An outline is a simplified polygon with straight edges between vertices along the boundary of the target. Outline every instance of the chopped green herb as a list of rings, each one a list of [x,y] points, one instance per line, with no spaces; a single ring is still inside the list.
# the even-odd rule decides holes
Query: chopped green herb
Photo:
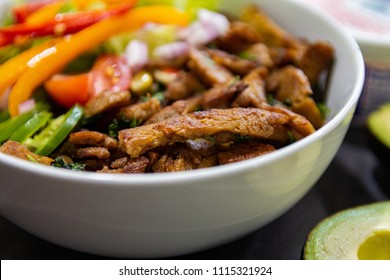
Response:
[[[200,105],[196,105],[193,111],[195,112],[199,111],[203,111],[205,109],[201,106],[203,105],[198,104]]]
[[[102,114],[97,114],[95,115],[94,115],[90,117],[86,117],[82,119],[81,124],[82,127],[88,127],[93,125],[102,119]]]
[[[244,51],[240,53],[239,52],[239,56],[240,58],[252,61],[257,61],[257,57],[256,56],[245,51]]]
[[[153,97],[151,98],[155,98],[157,99],[161,102],[162,102],[166,99],[165,98],[164,92],[157,92],[151,96]]]
[[[108,130],[108,135],[113,138],[117,138],[118,136],[118,132],[120,129],[120,127],[117,119],[114,119],[110,125],[109,123]]]
[[[291,107],[292,103],[293,103],[291,99],[292,98],[286,98],[283,102],[283,104],[289,107]]]
[[[316,103],[317,106],[321,114],[321,117],[324,119],[326,119],[327,116],[330,111],[330,108],[328,107],[323,103]]]
[[[39,164],[30,154],[26,154],[26,158],[30,161],[34,163]]]
[[[122,114],[119,118],[120,119],[114,119],[110,125],[109,123],[108,130],[108,135],[113,138],[117,138],[118,136],[118,132],[121,130],[130,128],[134,128],[142,124],[143,120],[138,119],[133,119],[129,120],[124,118]]]
[[[275,103],[275,99],[273,95],[272,94],[268,94],[266,95],[267,101],[267,103],[271,105],[274,105]]]
[[[230,82],[227,88],[229,89],[235,85],[240,79],[240,76],[235,76]]]
[[[150,100],[150,98],[154,98],[160,100],[158,101],[163,102],[165,99],[164,92],[157,92],[152,95],[153,96],[148,95],[144,95],[139,98],[140,101],[142,102],[146,102]]]
[[[236,136],[237,142],[243,142],[249,140],[249,136],[245,135],[243,135],[237,134]]]
[[[68,169],[76,171],[84,171],[85,169],[85,164],[77,163],[67,163],[61,156],[57,156],[54,161],[51,165],[55,167]]]
[[[1,111],[0,114],[0,122],[2,122],[10,118],[10,115],[8,110],[4,110],[6,111]]]
[[[297,141],[297,140],[291,131],[287,131],[287,134],[289,138],[290,143],[293,143]]]

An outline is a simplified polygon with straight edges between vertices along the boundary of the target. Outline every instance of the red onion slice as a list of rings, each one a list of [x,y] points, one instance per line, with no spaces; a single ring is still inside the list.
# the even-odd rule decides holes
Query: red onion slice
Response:
[[[180,42],[175,42],[167,44],[165,44],[156,48],[153,53],[155,57],[165,59],[173,59],[182,56],[187,55],[189,51],[189,46],[187,42],[183,42],[179,41]]]
[[[130,42],[127,46],[124,53],[128,65],[133,72],[136,72],[143,68],[146,65],[148,61],[148,46],[145,42],[141,40],[135,39]]]

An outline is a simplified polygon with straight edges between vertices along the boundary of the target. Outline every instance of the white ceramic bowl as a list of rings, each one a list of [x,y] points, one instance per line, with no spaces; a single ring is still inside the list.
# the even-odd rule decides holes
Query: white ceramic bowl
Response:
[[[229,165],[187,172],[162,174],[118,175],[73,172],[49,167],[42,167],[0,153],[0,214],[29,232],[54,243],[77,250],[106,256],[144,258],[166,257],[194,252],[229,242],[259,228],[284,213],[306,194],[324,172],[336,153],[350,124],[362,87],[364,76],[363,60],[359,48],[350,34],[328,17],[310,7],[305,7],[294,1],[280,0],[276,1],[256,0],[259,4],[283,26],[295,35],[311,39],[327,39],[335,46],[337,58],[332,76],[327,102],[331,110],[327,124],[309,137],[274,152],[261,157]],[[250,1],[225,1],[222,7],[235,12]]]

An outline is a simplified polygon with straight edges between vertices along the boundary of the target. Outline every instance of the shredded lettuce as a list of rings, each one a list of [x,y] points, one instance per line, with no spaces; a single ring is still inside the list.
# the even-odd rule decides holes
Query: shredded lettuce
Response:
[[[59,7],[58,13],[65,14],[63,13],[68,13],[77,12],[78,10],[78,9],[74,4],[74,3],[66,1],[66,2],[63,3],[60,8]]]
[[[114,36],[103,44],[102,46],[105,51],[109,53],[116,54],[122,54],[125,50],[130,41],[134,39],[139,39],[143,41],[148,44],[150,55],[152,55],[154,49],[159,46],[176,41],[177,39],[177,27],[173,25],[157,25],[152,28],[146,28],[133,32],[125,33]]]
[[[7,26],[11,25],[15,23],[15,19],[12,13],[9,12],[10,9],[14,6],[16,6],[22,4],[26,2],[26,0],[14,0],[4,1],[0,0],[0,26]]]
[[[220,0],[196,0],[198,1],[190,0],[139,0],[138,3],[139,6],[150,5],[165,5],[174,6],[180,9],[196,13],[197,10],[201,8],[207,9],[215,11],[219,8]]]
[[[0,114],[0,122],[2,122],[9,119],[10,117],[9,111],[7,110],[3,111],[1,111]]]
[[[15,45],[13,44],[2,47],[0,47],[0,64],[1,64],[5,62],[15,56],[30,48],[40,44],[52,38],[51,36],[46,36],[44,37],[38,38],[28,41],[28,43],[21,45]]]

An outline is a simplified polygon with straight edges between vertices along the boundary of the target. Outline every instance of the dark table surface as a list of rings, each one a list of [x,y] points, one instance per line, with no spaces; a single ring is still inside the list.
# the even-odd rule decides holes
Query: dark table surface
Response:
[[[308,233],[322,219],[338,211],[355,206],[390,199],[390,174],[385,167],[379,164],[375,156],[370,149],[366,131],[361,128],[351,127],[348,132],[346,138],[332,163],[320,179],[306,196],[290,210],[279,218],[245,237],[220,247],[189,255],[178,257],[174,259],[200,259],[204,260],[223,259],[257,259],[290,260],[300,259],[302,249]],[[0,256],[2,260],[14,259],[97,259],[102,257],[82,253],[64,248],[45,241],[26,232],[4,219],[0,216]]]

